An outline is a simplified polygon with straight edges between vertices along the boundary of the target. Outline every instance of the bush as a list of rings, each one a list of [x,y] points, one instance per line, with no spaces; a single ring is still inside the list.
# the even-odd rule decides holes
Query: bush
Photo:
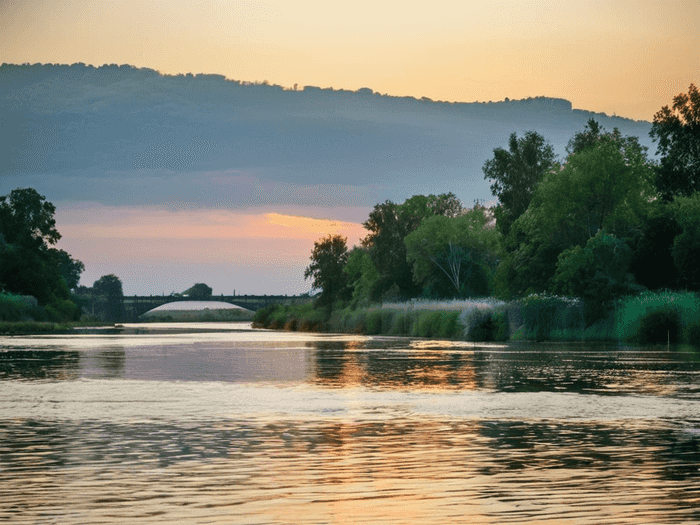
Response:
[[[662,291],[663,292],[648,292],[634,296],[626,297],[618,303],[615,327],[615,334],[617,339],[630,342],[665,342],[675,333],[676,342],[690,342],[691,338],[697,338],[695,325],[700,321],[700,299],[695,293]]]
[[[463,320],[466,324],[464,331],[464,337],[469,340],[477,342],[506,341],[510,338],[510,332],[507,313],[503,311],[495,311],[488,309],[474,309]]]
[[[678,341],[679,321],[679,316],[677,311],[671,307],[650,311],[640,319],[640,327],[633,341],[642,344],[672,342],[676,343]]]

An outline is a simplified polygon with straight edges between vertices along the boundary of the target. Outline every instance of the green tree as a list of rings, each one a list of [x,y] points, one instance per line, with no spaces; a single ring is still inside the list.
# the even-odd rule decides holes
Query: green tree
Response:
[[[513,225],[514,238],[518,241],[513,258],[509,258],[512,291],[515,295],[548,291],[555,273],[559,254],[564,250],[578,246],[582,247],[602,229],[619,238],[638,236],[642,225],[657,194],[653,186],[653,166],[646,156],[646,148],[640,145],[636,137],[625,137],[616,129],[612,132],[600,133],[598,139],[589,145],[570,154],[563,168],[548,172],[538,187],[527,210]]]
[[[651,290],[668,289],[678,288],[679,282],[679,274],[672,256],[672,249],[675,238],[684,230],[676,219],[673,207],[666,202],[660,200],[652,203],[652,210],[641,228],[641,237],[635,245],[630,270],[634,276],[637,283]]]
[[[213,291],[211,287],[203,283],[197,283],[191,287],[182,293],[194,299],[201,300],[211,299]]]
[[[657,169],[656,185],[663,198],[668,201],[672,200],[674,196],[688,196],[700,189],[700,92],[695,85],[691,83],[688,94],[682,93],[674,97],[672,108],[665,106],[654,115],[650,136],[658,143],[657,153],[662,156],[661,161]]]
[[[528,131],[522,138],[518,138],[516,133],[511,134],[509,140],[509,149],[497,148],[493,150],[494,157],[484,163],[483,170],[485,179],[492,181],[490,188],[493,195],[500,201],[495,210],[496,222],[498,228],[504,235],[508,234],[514,221],[523,214],[528,207],[535,189],[546,173],[554,167],[556,158],[552,147],[541,135],[533,131]]]
[[[629,246],[621,239],[600,230],[595,236],[589,239],[584,247],[575,246],[564,251],[559,255],[553,283],[553,292],[581,298],[584,302],[584,316],[587,327],[603,317],[609,312],[617,298],[638,291],[628,270],[631,262],[632,252]]]
[[[371,258],[379,274],[379,278],[374,283],[371,295],[371,300],[380,300],[384,294],[391,289],[396,289],[401,297],[414,297],[420,293],[420,289],[414,281],[410,264],[406,261],[406,247],[403,239],[418,227],[424,219],[438,215],[449,217],[459,216],[463,211],[461,203],[453,193],[437,195],[415,195],[400,205],[388,201],[376,205],[363,225],[369,232],[362,240],[362,246],[368,249]]]
[[[73,259],[66,251],[52,248],[49,249],[49,253],[54,262],[57,267],[69,290],[75,290],[78,288],[81,274],[85,269],[84,264],[80,261]]]
[[[0,197],[0,288],[15,293],[35,296],[42,306],[52,305],[53,317],[71,319],[80,313],[76,306],[71,304],[69,287],[77,282],[84,267],[82,263],[71,258],[65,251],[51,248],[61,237],[57,230],[54,217],[55,207],[33,188],[15,189],[7,195]]]
[[[370,303],[373,289],[380,276],[366,248],[358,247],[354,247],[348,254],[347,263],[343,271],[348,275],[348,284],[352,291],[352,300],[355,305],[366,305]]]
[[[121,320],[123,313],[123,289],[121,280],[115,274],[109,274],[99,278],[93,285],[93,290],[98,303],[98,310],[101,317],[108,321],[112,322]]]
[[[310,258],[312,263],[306,268],[304,275],[305,279],[312,278],[312,288],[321,290],[321,294],[317,300],[317,304],[329,307],[338,300],[345,300],[349,298],[350,292],[348,285],[348,276],[344,271],[348,259],[347,240],[344,236],[330,234],[315,242]]]
[[[700,191],[688,197],[675,197],[673,205],[677,221],[683,230],[674,238],[672,250],[672,257],[679,274],[681,285],[695,291],[700,290],[700,253]]]
[[[46,249],[50,245],[54,245],[61,237],[56,228],[56,223],[54,218],[55,206],[49,202],[33,188],[15,189],[5,196],[0,196],[0,232],[3,236],[6,243],[36,249],[42,248]]]
[[[419,227],[404,239],[407,250],[407,260],[412,266],[414,280],[424,288],[428,295],[443,297],[463,297],[488,294],[490,277],[495,267],[499,243],[499,233],[488,225],[491,219],[487,209],[477,206],[461,216],[454,218],[435,216],[424,220]]]

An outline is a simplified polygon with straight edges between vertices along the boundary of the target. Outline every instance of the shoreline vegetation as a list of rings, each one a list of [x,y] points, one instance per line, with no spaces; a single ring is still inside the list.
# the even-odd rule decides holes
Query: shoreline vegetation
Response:
[[[584,320],[584,304],[580,299],[534,294],[519,300],[503,301],[493,298],[436,301],[424,300],[378,304],[357,308],[348,307],[335,310],[314,307],[312,303],[300,305],[270,305],[256,312],[253,322],[253,328],[259,328],[306,332],[330,332],[446,339],[479,342],[535,341],[588,342],[617,342],[629,344],[655,344],[678,343],[700,345],[700,295],[690,292],[659,291],[620,298],[606,317],[587,327]]]

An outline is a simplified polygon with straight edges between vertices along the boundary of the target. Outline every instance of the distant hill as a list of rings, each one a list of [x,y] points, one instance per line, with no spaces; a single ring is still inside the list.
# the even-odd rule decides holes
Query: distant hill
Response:
[[[0,194],[32,181],[59,200],[94,200],[112,203],[158,203],[164,199],[183,200],[204,206],[244,206],[281,203],[286,198],[300,205],[333,204],[349,191],[357,204],[370,205],[383,197],[400,200],[416,193],[454,191],[467,205],[474,199],[491,198],[480,168],[496,146],[505,147],[509,133],[534,129],[546,137],[561,156],[568,139],[592,117],[608,130],[615,127],[651,146],[648,134],[651,124],[572,108],[570,101],[543,97],[497,102],[444,102],[376,94],[369,87],[353,91],[307,86],[299,90],[227,79],[219,75],[162,75],[157,71],[129,66],[43,65],[1,65],[0,70],[0,118],[3,139],[0,143]],[[228,176],[235,184],[230,192],[207,191],[207,186]],[[327,193],[309,190],[320,185]],[[164,189],[161,178],[170,180]],[[137,181],[142,190],[133,192]]]

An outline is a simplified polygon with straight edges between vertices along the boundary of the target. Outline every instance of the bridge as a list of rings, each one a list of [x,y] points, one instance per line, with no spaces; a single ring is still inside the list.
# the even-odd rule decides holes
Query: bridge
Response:
[[[311,299],[307,296],[269,295],[248,295],[218,296],[214,295],[207,299],[207,301],[220,301],[229,303],[254,311],[273,303],[296,304],[310,301]],[[177,301],[187,301],[198,300],[193,298],[184,296],[135,296],[123,296],[123,305],[124,321],[133,322],[137,320],[140,315],[152,309],[165,304]]]

